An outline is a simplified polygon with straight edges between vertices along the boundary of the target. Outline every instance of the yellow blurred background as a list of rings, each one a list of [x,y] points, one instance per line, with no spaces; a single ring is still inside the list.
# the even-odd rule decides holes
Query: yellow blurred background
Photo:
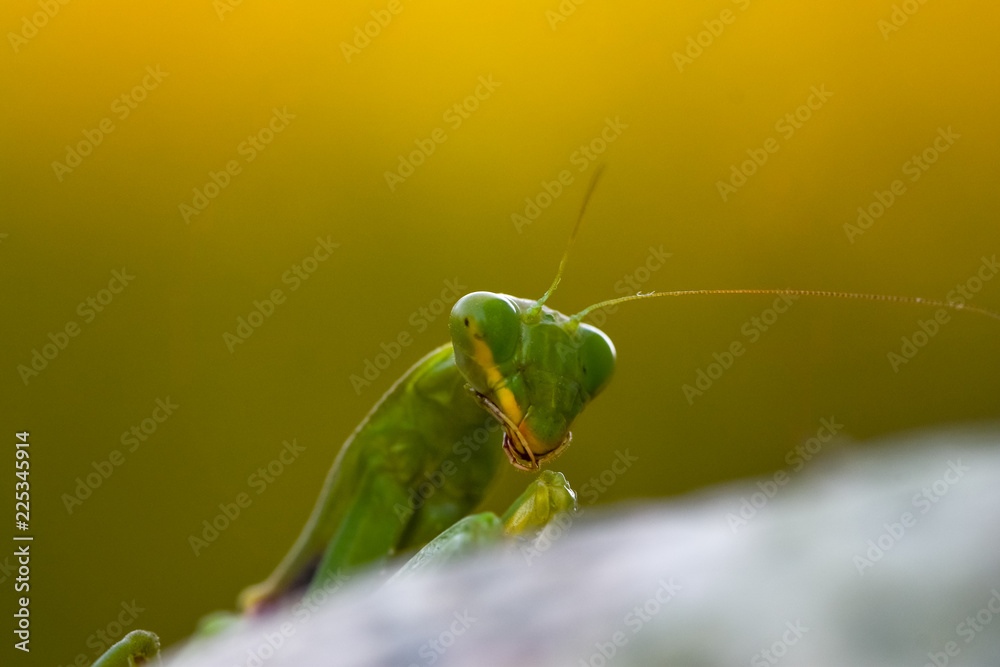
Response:
[[[691,1],[682,3],[533,0],[509,3],[187,1],[158,4],[7,0],[0,11],[6,45],[0,64],[6,102],[1,106],[0,272],[4,305],[0,402],[5,439],[31,432],[32,652],[29,658],[4,645],[5,655],[39,665],[90,664],[106,636],[140,627],[156,630],[168,645],[190,633],[199,615],[232,605],[237,591],[269,573],[300,529],[340,444],[394,379],[447,336],[445,313],[456,287],[538,297],[550,283],[594,166],[607,165],[562,284],[548,304],[567,313],[633,290],[782,287],[945,297],[959,284],[976,290],[971,304],[1000,310],[1000,280],[990,281],[1000,240],[998,224],[998,7],[992,3]],[[790,467],[786,455],[832,418],[857,442],[901,430],[1000,417],[996,321],[957,312],[935,329],[933,307],[804,298],[777,315],[773,297],[719,296],[625,304],[602,325],[619,349],[616,380],[575,425],[573,445],[553,466],[598,503],[667,496],[726,480]],[[197,556],[188,539],[244,491],[253,502]],[[484,506],[503,509],[531,478],[506,467]],[[293,440],[304,449],[258,492],[251,479]],[[352,381],[404,332],[413,340],[365,385]],[[591,483],[626,449],[639,462],[608,485]],[[112,472],[79,503],[78,480],[104,470]],[[725,369],[710,366],[738,341],[745,351]],[[261,304],[279,289],[282,295],[269,317],[250,315]],[[15,597],[9,562],[0,573],[5,599]],[[237,333],[240,317],[260,323],[248,337]],[[697,395],[699,370],[719,376]],[[867,228],[856,227],[860,206],[874,216]],[[3,496],[13,498],[13,453]]]

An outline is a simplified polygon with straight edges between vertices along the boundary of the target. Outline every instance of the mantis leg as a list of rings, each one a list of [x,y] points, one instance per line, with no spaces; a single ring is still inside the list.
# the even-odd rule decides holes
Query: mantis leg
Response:
[[[440,457],[428,453],[428,445],[419,432],[395,433],[384,442],[370,442],[366,449],[347,451],[343,461],[333,469],[323,500],[318,505],[293,549],[272,576],[263,583],[245,590],[240,599],[244,609],[258,609],[307,581],[310,591],[327,586],[361,567],[376,564],[406,549],[421,547],[459,519],[477,502],[492,472],[491,467],[458,468],[449,476],[442,473]],[[365,471],[346,476],[341,470]],[[492,454],[499,461],[498,447]],[[441,485],[430,484],[432,478]]]
[[[490,512],[468,516],[456,523],[430,542],[412,558],[390,579],[389,583],[408,577],[419,570],[440,568],[458,560],[481,548],[502,543],[504,538],[533,537],[560,513],[575,511],[577,507],[576,496],[563,474],[551,471],[543,471],[512,504],[502,519]]]
[[[344,574],[361,565],[376,564],[394,553],[403,542],[404,537],[415,516],[402,520],[393,514],[393,507],[407,507],[408,488],[400,485],[389,476],[372,472],[366,475],[350,507],[341,519],[335,535],[329,543],[309,587],[310,592],[340,579]]]
[[[577,508],[576,494],[562,473],[547,470],[542,472],[512,504],[502,518],[505,535],[527,535],[544,529],[551,519],[562,512],[574,512]]]
[[[409,514],[400,519],[393,507],[407,507],[409,488],[405,478],[413,475],[413,470],[403,470],[420,449],[419,440],[399,433],[390,445],[372,443],[365,449],[346,449],[331,470],[319,502],[292,550],[271,576],[263,583],[246,589],[240,596],[241,606],[250,610],[261,608],[290,590],[306,584],[313,590],[358,567],[376,562],[391,555],[402,542],[416,514]],[[395,469],[386,466],[382,452],[399,452],[393,460]]]
[[[246,589],[239,598],[243,610],[259,610],[292,590],[314,581],[314,588],[353,569],[411,548],[419,548],[464,516],[479,503],[503,456],[498,443],[500,436],[495,420],[472,399],[448,344],[431,352],[411,368],[386,393],[341,448],[310,516],[293,547],[266,581]]]
[[[136,630],[129,633],[118,642],[112,646],[100,657],[93,663],[92,667],[134,667],[145,664],[159,653],[159,638],[151,632],[140,630]]]
[[[504,534],[502,522],[495,513],[487,512],[465,517],[446,530],[428,544],[415,555],[388,581],[386,585],[408,577],[418,571],[428,569],[438,569],[460,559],[481,548],[502,542]]]

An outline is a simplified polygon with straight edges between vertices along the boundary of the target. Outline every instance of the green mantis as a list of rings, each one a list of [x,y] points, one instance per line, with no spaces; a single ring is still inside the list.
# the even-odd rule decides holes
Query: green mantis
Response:
[[[570,426],[577,415],[608,385],[614,370],[615,350],[607,335],[582,321],[582,316],[568,317],[543,305],[557,286],[596,180],[591,185],[554,282],[542,298],[534,301],[484,291],[463,296],[454,306],[448,323],[452,342],[435,349],[414,365],[382,397],[342,447],[308,521],[288,554],[265,581],[242,591],[240,605],[250,612],[278,599],[305,580],[314,588],[322,586],[332,577],[407,550],[419,548],[470,512],[481,500],[500,463],[501,450],[516,468],[532,471],[561,452],[570,444]],[[440,481],[415,509],[398,512],[430,480]],[[489,432],[475,456],[463,456],[463,444],[483,440],[484,427]],[[493,419],[501,425],[501,447],[497,442]]]
[[[709,290],[639,294],[597,303],[569,317],[544,305],[559,283],[601,169],[596,170],[553,283],[540,299],[531,300],[482,291],[465,295],[454,306],[449,319],[450,341],[419,360],[386,392],[345,443],[335,461],[307,523],[289,552],[266,581],[244,590],[239,599],[244,610],[257,611],[305,583],[316,589],[337,575],[422,546],[461,519],[480,502],[500,463],[501,450],[517,469],[533,471],[565,450],[570,443],[572,422],[607,386],[614,372],[616,352],[608,335],[581,320],[590,312],[613,304],[657,297],[717,294],[780,294],[884,300],[969,310],[1000,319],[997,314],[960,304],[914,298],[801,290]],[[468,442],[483,442],[471,452]],[[410,502],[415,495],[422,499],[417,507]],[[499,435],[492,426],[493,420],[501,426]],[[431,493],[421,492],[433,481]]]
[[[562,475],[546,471],[533,482],[502,519],[490,513],[466,516],[481,500],[504,459],[519,470],[535,471],[564,451],[570,443],[572,422],[608,385],[614,373],[617,352],[607,334],[582,321],[592,311],[623,302],[671,296],[738,294],[798,295],[894,301],[971,311],[1000,320],[1000,314],[963,304],[909,297],[782,289],[710,290],[641,293],[595,304],[569,317],[544,305],[558,286],[600,169],[590,185],[554,280],[541,299],[533,300],[482,291],[467,294],[454,305],[449,321],[450,342],[428,353],[391,386],[346,441],[335,460],[307,522],[287,555],[266,580],[241,592],[239,605],[248,613],[260,612],[303,585],[316,592],[362,567],[381,563],[398,554],[424,548],[397,573],[396,578],[453,561],[477,546],[540,529],[554,516],[575,508],[575,496]],[[150,633],[132,634],[101,658],[100,667],[126,667],[149,652]],[[213,627],[223,628],[233,619],[225,615],[210,620]]]
[[[569,444],[571,422],[605,387],[613,374],[615,353],[609,338],[597,329],[544,307],[540,303],[477,291],[458,300],[451,315],[452,344],[441,346],[416,363],[380,400],[343,447],[328,477],[317,505],[291,551],[266,581],[248,589],[241,596],[242,606],[250,611],[282,596],[312,570],[311,586],[322,586],[330,576],[422,546],[467,514],[481,499],[500,462],[501,450],[515,467],[532,471],[561,452]],[[459,460],[459,444],[475,439],[489,414],[502,425],[502,448],[492,432],[478,454]],[[432,479],[442,481],[416,510],[397,513],[421,485]]]
[[[513,503],[502,518],[491,512],[467,516],[432,540],[395,573],[386,585],[407,577],[418,571],[441,568],[464,557],[478,548],[491,546],[501,542],[505,538],[531,538],[546,527],[559,514],[572,514],[577,508],[576,495],[562,474],[546,470],[539,475]]]

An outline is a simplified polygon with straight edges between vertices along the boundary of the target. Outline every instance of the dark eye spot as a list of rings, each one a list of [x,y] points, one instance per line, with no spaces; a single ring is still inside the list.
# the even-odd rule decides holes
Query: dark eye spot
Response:
[[[468,317],[467,316],[464,320],[464,324],[467,328],[470,325]]]
[[[585,366],[582,367],[582,371],[585,375],[587,372],[587,370]]]

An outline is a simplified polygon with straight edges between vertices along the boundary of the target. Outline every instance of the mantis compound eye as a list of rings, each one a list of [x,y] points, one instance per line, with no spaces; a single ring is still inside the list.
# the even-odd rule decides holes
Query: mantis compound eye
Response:
[[[590,399],[596,396],[607,386],[614,372],[616,353],[613,344],[606,334],[596,328],[586,324],[581,324],[576,332],[580,339],[580,348],[578,356],[580,384],[583,391],[587,393]]]
[[[521,338],[522,324],[518,308],[511,300],[503,295],[487,292],[473,292],[461,298],[452,309],[449,325],[457,363],[471,385],[484,394],[488,389],[485,379],[487,371],[512,359],[515,355]]]

